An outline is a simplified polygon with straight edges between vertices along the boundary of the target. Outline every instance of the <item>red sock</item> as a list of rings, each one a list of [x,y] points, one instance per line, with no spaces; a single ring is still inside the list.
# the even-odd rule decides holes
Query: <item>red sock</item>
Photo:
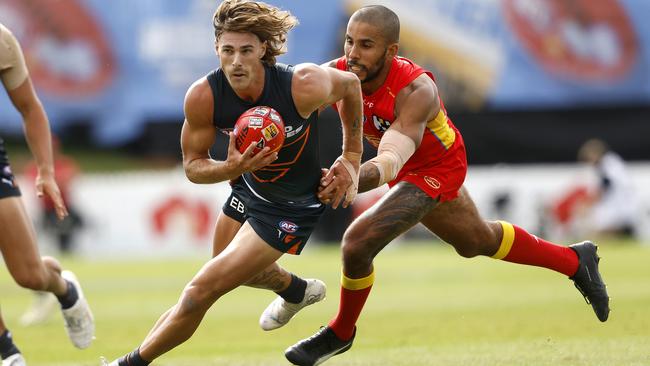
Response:
[[[500,221],[503,228],[503,238],[499,249],[493,258],[515,263],[531,265],[547,268],[564,274],[570,277],[574,275],[577,270],[579,263],[577,253],[568,247],[552,243],[537,237],[529,233],[521,228],[506,222]]]
[[[374,271],[366,277],[358,279],[353,279],[346,277],[343,273],[341,281],[341,289],[339,309],[337,316],[329,322],[329,326],[340,339],[345,340],[349,340],[354,335],[355,329],[355,325],[359,317],[374,282]]]

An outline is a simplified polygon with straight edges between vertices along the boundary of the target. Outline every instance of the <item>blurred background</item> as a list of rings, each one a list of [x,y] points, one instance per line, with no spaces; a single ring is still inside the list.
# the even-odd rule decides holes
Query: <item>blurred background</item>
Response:
[[[283,63],[324,62],[341,56],[347,18],[362,5],[380,3],[394,10],[402,21],[401,54],[433,71],[448,112],[465,139],[470,167],[466,184],[484,216],[511,220],[535,233],[566,243],[590,235],[618,235],[640,242],[650,242],[650,137],[650,25],[645,18],[650,14],[650,2],[643,0],[501,0],[324,1],[267,0],[297,15],[301,23],[289,36],[288,53],[279,59]],[[90,257],[207,255],[210,251],[213,222],[230,189],[227,184],[200,186],[188,182],[182,170],[179,136],[183,120],[183,97],[192,82],[218,67],[211,19],[218,2],[207,0],[111,0],[0,0],[0,21],[13,30],[22,45],[35,86],[49,116],[65,166],[68,202],[79,217],[66,228],[52,228],[33,192],[29,153],[22,134],[22,121],[4,93],[0,97],[0,135],[5,140],[13,168],[22,178],[23,196],[38,226],[44,247]],[[338,243],[346,224],[383,193],[382,189],[362,195],[352,208],[327,211],[311,243]],[[340,153],[340,125],[337,115],[329,109],[321,117],[322,166],[328,166]],[[616,160],[613,176],[606,176],[604,168],[578,155],[582,145],[596,138]],[[597,212],[599,203],[613,188],[626,192],[616,196],[625,198]],[[227,142],[219,135],[213,151],[216,158],[223,158]],[[399,239],[433,238],[419,227]],[[617,225],[604,228],[606,218]]]

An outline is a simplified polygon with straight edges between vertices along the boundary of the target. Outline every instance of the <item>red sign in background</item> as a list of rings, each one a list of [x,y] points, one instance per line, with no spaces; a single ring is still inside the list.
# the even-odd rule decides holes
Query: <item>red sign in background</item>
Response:
[[[84,5],[77,0],[53,1],[25,0],[6,0],[3,6],[11,11],[14,19],[8,19],[7,26],[16,25],[14,32],[19,37],[32,78],[39,89],[57,96],[72,96],[76,97],[91,96],[101,91],[109,85],[116,71],[115,59],[110,46],[100,26],[94,17]]]
[[[630,70],[636,61],[638,53],[638,41],[630,20],[625,11],[617,0],[503,0],[503,12],[513,32],[529,53],[548,70],[563,77],[570,77],[575,79],[599,81],[609,81],[623,78]]]

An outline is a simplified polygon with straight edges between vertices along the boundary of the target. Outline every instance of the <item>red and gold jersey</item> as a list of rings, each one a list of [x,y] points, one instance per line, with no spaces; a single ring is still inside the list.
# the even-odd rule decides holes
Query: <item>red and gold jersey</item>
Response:
[[[381,137],[395,119],[395,98],[400,91],[418,77],[424,73],[434,80],[432,73],[422,68],[408,59],[398,56],[393,59],[387,78],[381,87],[371,95],[363,95],[364,111],[364,121],[363,130],[365,138],[374,146],[378,147]],[[447,115],[442,101],[440,98],[440,111],[435,118],[428,121],[421,144],[414,154],[403,167],[402,171],[409,171],[436,162],[445,157],[446,153],[457,145],[462,145],[460,134]],[[347,70],[345,56],[336,61],[336,67],[341,70]]]

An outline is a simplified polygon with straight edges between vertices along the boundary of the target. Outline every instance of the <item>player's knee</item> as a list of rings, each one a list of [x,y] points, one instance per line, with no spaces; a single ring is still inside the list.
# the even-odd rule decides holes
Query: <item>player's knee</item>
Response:
[[[356,233],[348,231],[344,235],[342,245],[342,249],[344,257],[348,256],[357,258],[361,257],[366,256],[368,251],[367,247],[368,242],[365,237]]]
[[[209,287],[198,283],[192,282],[186,286],[179,302],[179,309],[182,313],[186,314],[198,312],[204,312],[222,295],[212,287]]]
[[[349,231],[344,235],[342,247],[342,254],[344,263],[347,269],[348,268],[359,265],[363,266],[371,263],[373,258],[372,253],[372,248],[370,247],[370,243],[365,236]]]

